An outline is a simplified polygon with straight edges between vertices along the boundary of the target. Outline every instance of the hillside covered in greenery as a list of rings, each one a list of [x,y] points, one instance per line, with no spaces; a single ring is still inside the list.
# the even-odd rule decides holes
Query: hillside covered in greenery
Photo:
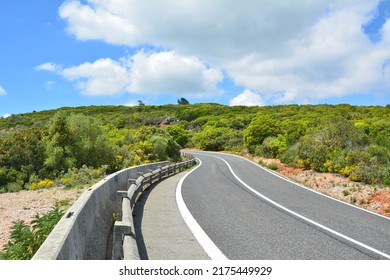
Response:
[[[390,106],[383,107],[379,106],[368,107],[344,105],[296,105],[253,107],[236,106],[232,107],[215,104],[182,104],[158,106],[97,106],[68,108],[14,115],[0,119],[0,192],[17,191],[23,189],[33,189],[55,185],[73,186],[129,166],[163,160],[178,160],[180,156],[180,148],[193,148],[216,151],[229,151],[239,153],[250,153],[271,158],[279,158],[284,163],[318,171],[339,173],[355,181],[360,181],[381,186],[390,186]]]

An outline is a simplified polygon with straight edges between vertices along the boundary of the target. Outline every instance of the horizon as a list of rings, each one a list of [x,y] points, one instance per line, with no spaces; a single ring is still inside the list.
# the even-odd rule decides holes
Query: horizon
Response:
[[[228,105],[219,103],[209,102],[198,102],[200,103],[180,104],[176,103],[158,104],[159,105],[153,104],[146,104],[142,105],[146,107],[163,106],[180,106],[203,105],[207,104],[212,105],[217,105],[229,107],[268,107],[289,106],[340,106],[363,107],[380,107],[384,108],[390,106],[390,104],[382,105],[354,105],[346,103],[332,104],[327,103],[311,104],[289,104],[267,105]],[[134,106],[119,104],[96,105],[90,104],[92,105],[68,106],[63,106],[55,108],[48,108],[41,110],[36,110],[25,112],[21,112],[12,114],[5,116],[0,116],[0,119],[5,119],[14,115],[22,115],[26,114],[39,113],[49,111],[54,111],[64,109],[76,109],[86,107],[137,107],[141,105],[132,105]]]
[[[252,106],[347,104],[354,106],[387,106],[390,102],[390,0],[322,1],[308,4],[304,1],[289,2],[265,0],[241,3],[232,0],[204,1],[186,0],[179,5],[171,0],[155,1],[117,1],[79,0],[28,1],[17,0],[0,3],[1,62],[0,77],[0,117],[36,111],[53,110],[63,107],[98,106],[135,106],[140,99],[147,105],[176,104],[177,99],[184,97],[192,104],[213,103],[229,106],[241,105]]]

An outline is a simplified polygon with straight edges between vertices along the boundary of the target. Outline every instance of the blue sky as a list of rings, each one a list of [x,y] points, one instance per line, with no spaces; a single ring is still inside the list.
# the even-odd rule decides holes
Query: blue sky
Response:
[[[310,4],[305,1],[277,1],[191,0],[179,1],[171,0],[150,1],[99,0],[77,1],[41,0],[30,1],[4,0],[0,4],[0,116],[70,106],[101,105],[135,105],[139,99],[148,104],[175,104],[178,98],[185,97],[192,103],[213,102],[229,105],[258,105],[338,103],[347,103],[355,105],[385,105],[390,103],[390,1],[364,0],[320,0]]]

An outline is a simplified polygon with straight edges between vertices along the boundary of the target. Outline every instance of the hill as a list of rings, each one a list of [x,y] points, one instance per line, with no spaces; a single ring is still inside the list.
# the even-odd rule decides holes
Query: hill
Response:
[[[0,119],[0,192],[4,192],[43,187],[55,184],[78,184],[70,179],[82,169],[91,177],[141,163],[167,159],[178,160],[180,148],[195,148],[204,150],[229,151],[279,159],[283,163],[291,166],[323,172],[339,173],[352,180],[381,186],[390,186],[390,106],[312,105],[293,105],[254,107],[236,106],[232,107],[216,104],[194,104],[189,105],[137,106],[133,107],[121,106],[108,106],[68,107],[45,111],[20,114]]]

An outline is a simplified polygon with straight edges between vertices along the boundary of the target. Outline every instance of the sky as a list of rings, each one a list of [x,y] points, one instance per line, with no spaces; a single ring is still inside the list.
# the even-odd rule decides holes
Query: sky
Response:
[[[176,104],[182,96],[192,103],[213,102],[232,106],[239,105],[255,106],[293,104],[319,104],[386,105],[390,103],[390,0],[212,0],[65,0],[1,0],[0,5],[0,117],[67,106],[112,105],[135,106],[140,99],[147,105]]]

